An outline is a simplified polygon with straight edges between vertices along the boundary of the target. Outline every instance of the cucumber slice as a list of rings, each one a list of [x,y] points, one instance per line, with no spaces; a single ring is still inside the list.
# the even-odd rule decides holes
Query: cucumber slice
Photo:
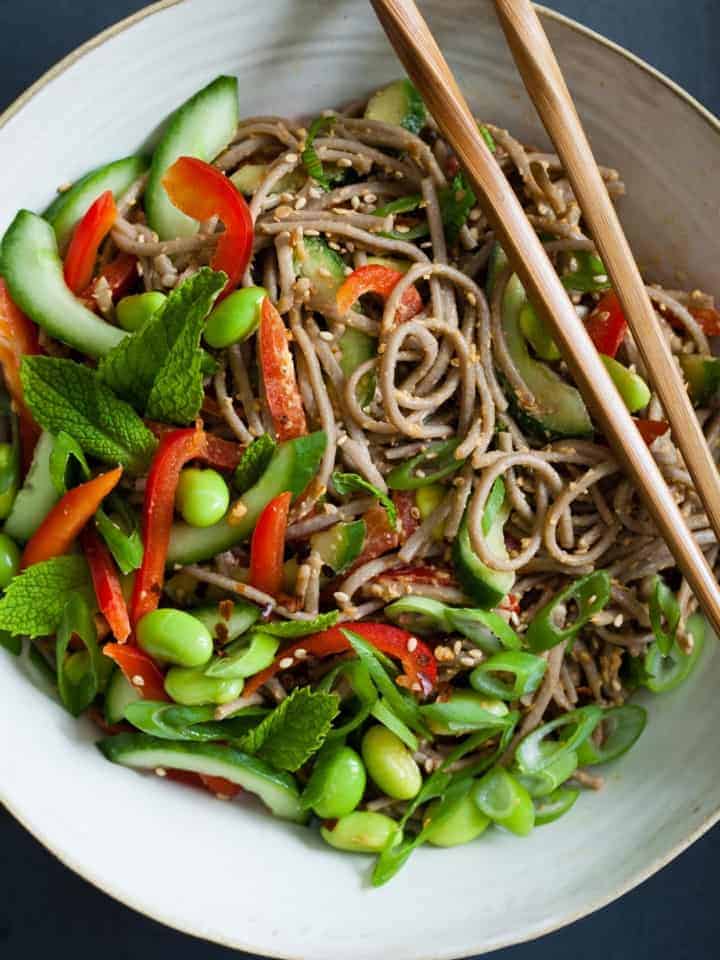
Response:
[[[23,209],[16,216],[4,236],[0,254],[4,277],[13,300],[27,315],[49,334],[90,357],[100,357],[121,341],[127,334],[107,323],[85,307],[72,293],[65,283],[54,230],[50,224],[38,215]]]
[[[412,133],[417,134],[424,128],[427,118],[427,113],[423,99],[408,78],[396,81],[375,93],[370,99],[365,109],[365,117],[372,120],[376,120],[403,127]]]
[[[4,527],[5,532],[15,540],[22,542],[29,540],[47,514],[60,497],[50,475],[49,462],[55,441],[51,434],[44,431],[39,438],[28,473],[21,488],[16,497]]]
[[[193,563],[207,559],[243,541],[253,529],[262,510],[271,499],[288,490],[296,496],[302,492],[316,473],[326,445],[326,436],[323,430],[279,444],[267,468],[256,484],[243,494],[241,499],[247,510],[239,524],[232,525],[225,519],[210,527],[200,528],[178,523],[174,525],[171,535],[167,561],[168,565]]]
[[[208,162],[214,159],[232,139],[238,124],[238,86],[236,77],[220,76],[198,92],[177,109],[169,120],[162,137],[154,152],[145,197],[145,210],[149,226],[158,233],[161,240],[191,235],[196,232],[197,222],[179,211],[170,201],[161,181],[168,168],[181,156],[192,156]]]
[[[464,517],[457,537],[454,543],[452,556],[456,574],[465,592],[481,607],[489,609],[497,606],[512,588],[516,574],[512,571],[496,571],[485,565],[473,551],[468,530],[466,517]],[[504,503],[504,484],[499,477],[486,503],[483,521],[483,530],[488,547],[501,558],[508,558],[504,540],[504,524],[509,514],[509,509]]]
[[[63,250],[68,241],[75,226],[95,200],[107,190],[111,190],[117,201],[136,180],[146,172],[148,165],[146,158],[136,156],[130,156],[92,170],[74,183],[70,189],[58,195],[42,215],[49,222],[55,231],[58,247]]]
[[[97,745],[107,760],[137,769],[171,768],[224,778],[259,797],[276,816],[298,822],[304,821],[306,815],[300,804],[298,788],[293,776],[275,770],[267,764],[232,747],[209,743],[188,743],[165,740],[144,734],[124,733],[100,741]]]
[[[296,258],[295,267],[299,275],[311,281],[311,292],[310,305],[316,309],[321,310],[325,307],[331,307],[335,305],[337,291],[345,278],[345,264],[339,254],[330,248],[324,240],[314,237],[305,237],[304,242],[305,255],[303,259]]]
[[[106,692],[104,705],[106,722],[111,725],[121,722],[125,717],[125,710],[128,705],[143,698],[141,694],[125,677],[120,669],[115,669],[112,675]]]
[[[558,436],[587,436],[593,434],[593,427],[586,407],[578,390],[559,376],[547,365],[531,357],[520,323],[521,314],[527,302],[525,291],[517,275],[511,275],[504,293],[501,308],[503,329],[508,350],[515,366],[535,401],[515,394],[507,383],[505,390],[522,427],[542,438],[550,438]],[[507,260],[503,251],[496,245],[488,269],[488,284],[490,295],[498,274],[507,266]]]
[[[688,392],[693,405],[701,407],[711,404],[717,397],[720,390],[720,359],[714,357],[691,354],[692,355],[680,355],[679,360],[683,374],[688,386]]]
[[[340,338],[339,343],[341,352],[340,365],[346,380],[363,363],[377,354],[377,339],[359,330],[348,326]],[[374,396],[376,385],[376,377],[373,371],[369,371],[360,380],[357,386],[357,393],[361,406],[365,406],[371,402]]]
[[[224,617],[218,604],[213,604],[189,610],[188,612],[203,623],[214,638],[223,644],[231,642],[243,634],[254,625],[260,615],[260,609],[253,604],[240,600],[235,600],[229,617]]]
[[[315,534],[311,538],[310,542],[313,550],[319,553],[324,563],[328,566],[337,574],[346,570],[361,553],[365,539],[366,531],[366,526],[363,519],[348,523],[338,523],[328,529]]]

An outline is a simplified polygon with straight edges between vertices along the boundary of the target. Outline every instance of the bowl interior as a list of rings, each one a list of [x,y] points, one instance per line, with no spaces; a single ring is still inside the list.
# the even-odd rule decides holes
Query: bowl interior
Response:
[[[334,853],[307,831],[272,820],[247,801],[225,804],[107,764],[91,746],[93,735],[31,686],[11,658],[3,656],[0,695],[7,716],[22,718],[0,742],[0,794],[17,817],[69,865],[117,898],[173,926],[226,944],[273,956],[355,960],[440,958],[466,956],[539,934],[587,913],[637,882],[698,835],[720,811],[720,752],[711,748],[719,659],[713,645],[690,683],[651,704],[651,722],[636,749],[612,767],[604,791],[582,797],[569,816],[522,841],[494,832],[475,844],[452,850],[422,850],[388,887],[376,891],[367,886],[368,861]],[[188,0],[164,5],[92,48],[47,83],[0,127],[4,174],[0,186],[0,231],[20,206],[43,209],[56,186],[91,167],[138,149],[172,108],[221,71],[240,76],[241,114],[306,114],[352,99],[402,72],[368,8],[354,0],[267,0],[259,5],[224,0]],[[718,262],[716,219],[720,201],[718,126],[669,85],[626,55],[555,16],[545,21],[600,161],[619,167],[629,190],[620,212],[642,266],[655,279],[713,290]],[[546,143],[510,60],[488,0],[429,0],[422,6],[478,114],[538,144]]]

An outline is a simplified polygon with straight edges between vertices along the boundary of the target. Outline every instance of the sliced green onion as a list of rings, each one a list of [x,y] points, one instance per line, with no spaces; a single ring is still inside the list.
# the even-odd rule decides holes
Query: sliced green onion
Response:
[[[62,703],[72,715],[77,716],[90,706],[101,688],[103,677],[106,671],[105,660],[98,646],[96,630],[89,605],[79,593],[72,593],[65,604],[56,636],[56,659],[57,683]],[[86,669],[77,677],[69,670],[67,652],[72,638],[80,638],[88,654]]]
[[[418,747],[418,742],[417,738],[409,728],[388,706],[384,699],[378,698],[369,712],[384,726],[398,737],[407,747],[413,751],[417,751]]]
[[[496,151],[497,147],[494,139],[488,128],[483,124],[478,124],[479,131],[489,150],[493,153]]]
[[[534,692],[541,683],[547,668],[547,663],[543,658],[517,650],[512,650],[494,655],[474,669],[470,675],[470,684],[478,692],[504,700],[514,700]],[[512,685],[497,678],[494,673],[511,673],[515,678]]]
[[[575,292],[590,293],[606,291],[610,289],[612,285],[610,281],[605,267],[601,259],[592,253],[585,251],[576,251],[573,255],[578,263],[578,270],[564,275],[561,279],[563,284],[566,288]]]
[[[267,668],[273,661],[280,643],[280,639],[259,630],[253,630],[248,634],[229,644],[225,649],[226,656],[213,658],[205,669],[204,674],[211,677],[230,678],[249,677]]]
[[[82,449],[75,439],[64,431],[60,431],[54,440],[53,446],[49,459],[49,471],[51,480],[57,492],[60,496],[64,495],[70,487],[75,485],[82,479],[88,480],[90,473],[90,469]],[[71,472],[74,464],[75,477]]]
[[[654,585],[649,604],[649,614],[652,628],[658,648],[664,656],[669,656],[676,639],[677,630],[680,620],[680,608],[677,598],[665,583],[661,577],[656,575]]]
[[[539,826],[550,823],[558,819],[570,810],[579,796],[580,790],[561,787],[552,793],[534,801],[535,807],[535,825]]]
[[[339,611],[333,610],[322,614],[310,620],[297,620],[262,622],[256,625],[257,630],[283,639],[300,638],[330,628],[338,621]]]
[[[233,474],[233,485],[240,494],[244,493],[257,483],[267,467],[277,447],[276,441],[268,434],[264,434],[254,440],[245,450],[240,461]]]
[[[552,648],[559,643],[573,640],[586,623],[608,603],[610,596],[610,577],[606,571],[599,570],[578,579],[561,591],[535,615],[528,628],[526,636],[528,648],[537,653]],[[556,612],[560,606],[566,606],[571,601],[575,601],[578,608],[577,615],[573,622],[563,628],[558,627],[554,621]]]
[[[128,704],[125,709],[125,719],[141,731],[166,740],[204,742],[223,740],[230,742],[239,739],[260,721],[269,712],[266,708],[248,707],[232,718],[219,722],[214,721],[215,706],[200,706],[192,707],[180,706],[161,701],[138,700]]]
[[[513,771],[517,778],[526,788],[533,798],[549,795],[573,775],[578,766],[578,755],[576,751],[563,749],[562,743],[552,742],[545,742],[540,745],[541,752],[546,756],[550,757],[551,761],[546,768],[536,773],[528,774],[515,770]]]
[[[457,459],[454,454],[460,443],[460,438],[452,438],[451,440],[430,443],[425,450],[389,472],[386,478],[389,489],[404,490],[414,490],[442,480],[456,472],[465,462],[465,458]]]
[[[500,615],[494,612],[477,608],[452,608],[448,607],[445,612],[452,628],[465,636],[486,653],[493,654],[506,649],[512,650],[517,649],[522,645],[521,639]]]
[[[309,129],[301,156],[303,164],[309,176],[317,182],[326,191],[330,189],[330,184],[314,146],[314,140],[320,134],[330,129],[334,123],[336,118],[332,116],[316,118],[311,124]]]
[[[469,214],[476,203],[476,196],[466,180],[464,173],[460,171],[452,180],[451,184],[440,192],[438,197],[442,219],[448,241],[452,244],[456,241],[461,228],[465,225]]]
[[[354,695],[360,705],[355,713],[338,726],[332,728],[328,736],[328,740],[343,740],[350,733],[362,725],[369,716],[372,708],[378,700],[378,694],[365,665],[358,661],[347,661],[340,664],[322,678],[317,688],[326,692],[331,692],[336,679],[341,676],[345,677],[350,684]]]
[[[503,767],[497,766],[489,771],[473,788],[472,797],[479,809],[494,822],[520,836],[526,836],[532,831],[535,820],[535,810],[532,799],[526,788]]]
[[[604,726],[605,738],[601,746],[589,737],[577,750],[579,764],[583,766],[606,763],[615,759],[631,748],[643,732],[647,721],[647,711],[641,706],[634,704],[627,704],[605,710],[601,721]]]
[[[384,217],[393,214],[411,212],[419,208],[423,202],[423,198],[421,194],[414,194],[398,198],[382,206],[376,208],[373,212],[375,216]]]
[[[118,495],[113,495],[108,500],[110,515],[102,508],[97,510],[95,516],[95,526],[104,540],[122,573],[126,575],[139,568],[142,562],[144,550],[136,517],[131,508]]]
[[[645,677],[643,681],[645,686],[654,693],[668,692],[676,688],[687,679],[701,656],[705,641],[705,623],[701,615],[697,614],[689,619],[687,626],[688,635],[693,637],[693,648],[690,654],[685,654],[675,642],[668,656],[663,656],[657,642],[652,643],[646,653],[644,660]]]
[[[416,596],[407,596],[392,603],[385,608],[384,614],[392,620],[411,632],[415,632],[423,634],[438,631],[448,632],[452,629],[447,614],[449,608],[444,604],[431,598]]]
[[[503,701],[485,698],[473,691],[462,689],[454,689],[447,700],[437,700],[418,709],[432,731],[440,735],[456,736],[486,730],[500,731],[508,726],[508,710]]]
[[[564,714],[541,726],[525,736],[518,745],[515,756],[515,761],[520,771],[525,774],[533,774],[541,772],[557,761],[563,752],[575,751],[591,734],[603,717],[603,709],[594,705],[590,705]],[[548,751],[545,745],[547,736],[565,727],[571,727],[572,731],[569,737],[561,743],[556,751]]]

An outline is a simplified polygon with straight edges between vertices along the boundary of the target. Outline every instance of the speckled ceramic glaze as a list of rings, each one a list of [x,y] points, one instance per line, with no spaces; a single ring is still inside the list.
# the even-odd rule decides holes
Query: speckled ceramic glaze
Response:
[[[0,702],[6,722],[0,744],[0,796],[16,816],[66,864],[116,898],[174,927],[254,953],[308,960],[440,960],[478,953],[544,933],[598,908],[652,873],[710,826],[720,814],[720,757],[716,729],[720,659],[713,646],[688,685],[650,704],[650,723],[638,746],[611,768],[604,791],[583,796],[568,816],[522,840],[493,831],[466,848],[421,850],[390,885],[378,891],[367,886],[369,860],[336,853],[311,832],[276,821],[242,801],[229,804],[108,764],[92,746],[93,731],[76,722],[30,685],[11,658],[0,651]],[[59,184],[94,166],[138,149],[171,109],[221,71],[240,76],[241,113],[308,113],[351,99],[401,72],[367,4],[359,0],[188,0],[159,4],[87,45],[33,88],[0,122],[0,231],[20,205],[42,210]],[[718,224],[720,208],[720,128],[714,119],[669,82],[619,49],[567,21],[549,14],[545,22],[600,160],[620,167],[630,191],[621,212],[641,264],[655,278],[705,287],[720,295]],[[493,18],[490,1],[430,0],[422,5],[477,114],[541,144],[544,140]]]

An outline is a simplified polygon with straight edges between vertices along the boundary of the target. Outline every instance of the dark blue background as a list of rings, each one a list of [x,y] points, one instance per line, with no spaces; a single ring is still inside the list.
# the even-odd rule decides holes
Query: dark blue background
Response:
[[[40,955],[80,960],[172,957],[176,960],[228,960],[238,954],[171,931],[119,905],[74,875],[51,856],[6,813],[0,809],[0,956],[5,960],[33,960]],[[606,909],[542,940],[495,953],[496,960],[651,960],[716,960],[720,955],[720,911],[717,900],[720,872],[720,831],[718,827],[657,876]],[[720,114],[720,2],[716,0],[556,0],[549,4],[626,46],[675,79],[713,111]],[[0,0],[0,110],[58,59],[98,31],[145,5],[135,0]],[[325,900],[319,889],[318,904]]]

